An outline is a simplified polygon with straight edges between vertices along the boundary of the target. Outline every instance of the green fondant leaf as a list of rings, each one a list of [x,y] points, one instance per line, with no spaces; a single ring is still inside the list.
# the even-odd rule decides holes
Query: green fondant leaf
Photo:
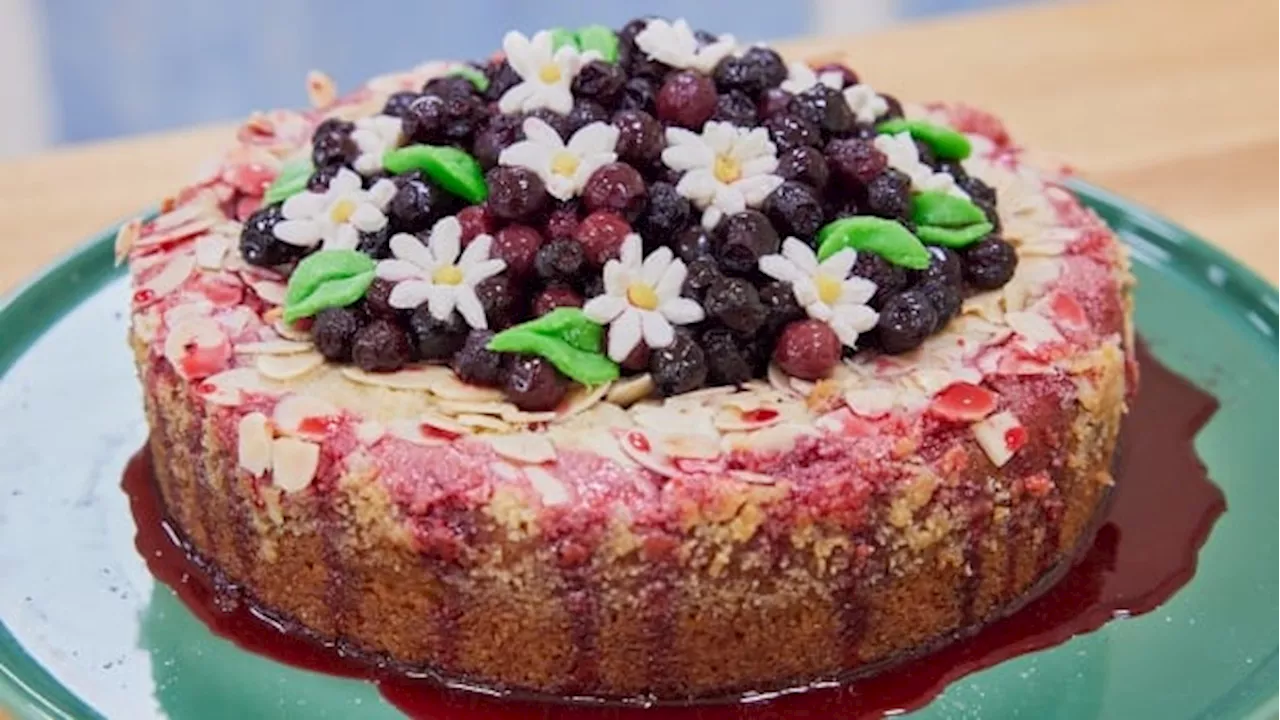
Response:
[[[986,216],[980,208],[969,200],[945,192],[928,191],[914,194],[911,199],[912,220],[918,226],[926,225],[953,228],[963,227],[987,221]]]
[[[588,25],[578,29],[576,33],[577,45],[583,52],[592,51],[599,53],[603,62],[616,63],[618,56],[618,49],[619,45],[617,37],[611,29],[602,25]]]
[[[489,84],[489,80],[483,71],[470,65],[464,64],[460,64],[450,70],[446,75],[454,75],[462,77],[471,82],[475,88],[481,92],[487,91]]]
[[[587,318],[580,308],[564,307],[555,309],[537,318],[517,326],[542,335],[558,337],[578,349],[588,352],[600,352],[604,336],[603,327]]]
[[[823,227],[818,233],[818,260],[824,260],[845,248],[875,253],[894,264],[913,269],[924,269],[929,266],[930,254],[920,241],[911,232],[895,221],[869,216],[859,216],[839,219]]]
[[[877,124],[876,131],[883,134],[893,134],[907,132],[914,138],[927,144],[939,160],[962,160],[971,154],[971,144],[965,136],[957,131],[921,120],[911,120],[898,118]]]
[[[566,28],[558,27],[550,30],[552,42],[552,53],[564,46],[578,48],[578,40],[575,33]]]
[[[927,243],[955,248],[961,248],[977,242],[992,232],[994,228],[991,223],[985,221],[960,228],[950,228],[934,226],[921,226],[917,228],[917,233],[920,239]]]
[[[516,326],[495,335],[487,345],[488,349],[498,352],[512,352],[538,355],[549,361],[564,375],[584,385],[599,385],[616,379],[619,375],[618,365],[601,353],[584,351],[557,337],[537,333],[520,326]]]
[[[481,166],[471,155],[455,147],[417,144],[387,151],[383,157],[383,166],[388,172],[398,175],[419,169],[446,190],[474,204],[479,204],[487,198],[488,191]]]
[[[284,164],[276,177],[264,192],[263,199],[263,206],[271,205],[282,201],[306,189],[307,182],[314,170],[314,165],[309,157],[292,160]]]
[[[352,250],[331,250],[314,253],[298,263],[287,284],[283,317],[288,322],[313,315],[323,309],[350,305],[362,297],[373,280],[375,263],[368,255]]]

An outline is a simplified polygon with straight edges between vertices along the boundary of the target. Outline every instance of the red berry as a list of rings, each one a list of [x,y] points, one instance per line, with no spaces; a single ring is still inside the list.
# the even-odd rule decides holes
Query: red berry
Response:
[[[633,221],[644,209],[647,203],[648,195],[644,180],[640,173],[631,165],[620,162],[614,162],[600,167],[589,177],[583,191],[583,201],[588,211],[609,210],[621,215],[629,221]]]
[[[543,315],[559,307],[581,307],[584,301],[580,294],[571,288],[557,285],[548,287],[536,296],[533,301],[532,312],[535,317]]]
[[[549,240],[559,240],[572,239],[577,231],[579,220],[576,205],[564,205],[553,210],[549,215],[545,229],[545,233]]]
[[[689,71],[682,71],[670,74],[659,89],[656,99],[656,109],[659,120],[691,129],[699,129],[712,115],[716,110],[717,96],[715,86],[710,77]]]
[[[651,351],[648,346],[642,342],[637,345],[620,364],[621,368],[634,372],[643,372],[648,368]]]
[[[621,246],[625,238],[632,230],[627,221],[615,213],[601,210],[589,214],[579,225],[575,238],[583,247],[587,260],[594,265],[601,266],[608,260],[619,256]]]
[[[544,242],[543,238],[537,230],[529,226],[514,224],[501,229],[495,236],[490,255],[506,262],[508,273],[515,277],[522,278],[532,273],[537,252]]]
[[[841,343],[833,330],[823,321],[808,319],[790,323],[783,330],[774,349],[773,358],[783,370],[794,377],[809,380],[824,378],[839,361],[841,356]]]
[[[619,159],[635,165],[644,166],[658,161],[665,144],[662,126],[648,113],[638,109],[619,110],[612,118],[612,124],[620,130],[616,148]]]
[[[842,179],[858,186],[862,186],[872,181],[887,167],[887,158],[871,141],[859,138],[838,138],[830,142],[826,149],[827,158],[831,170]]]
[[[461,244],[465,247],[477,236],[481,234],[493,234],[495,230],[495,221],[484,205],[468,206],[458,212],[456,217],[461,227]]]
[[[760,119],[764,120],[787,111],[793,97],[791,93],[779,88],[770,88],[763,93],[758,103],[758,114]]]

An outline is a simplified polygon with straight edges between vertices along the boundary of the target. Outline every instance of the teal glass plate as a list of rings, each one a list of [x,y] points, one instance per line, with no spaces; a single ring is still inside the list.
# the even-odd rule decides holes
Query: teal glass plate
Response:
[[[131,358],[125,344],[127,280],[111,263],[111,233],[105,233],[51,268],[0,307],[0,560],[0,703],[20,718],[394,718],[400,715],[367,683],[302,671],[245,652],[209,632],[164,586],[157,586],[133,548],[133,522],[119,484],[125,462],[142,444],[146,431]],[[1277,291],[1205,242],[1149,212],[1093,187],[1076,185],[1076,190],[1134,249],[1138,327],[1159,359],[1216,396],[1222,407],[1195,440],[1200,455],[1227,496],[1228,508],[1203,549],[1196,577],[1161,608],[1139,617],[1117,621],[1049,650],[1017,658],[960,680],[913,718],[1263,718],[1275,716],[1277,704],[1277,436]]]

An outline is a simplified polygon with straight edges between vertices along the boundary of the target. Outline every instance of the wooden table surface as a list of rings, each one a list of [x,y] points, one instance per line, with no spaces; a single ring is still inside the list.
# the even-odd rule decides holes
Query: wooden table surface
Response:
[[[794,57],[840,56],[877,87],[909,100],[963,100],[1001,115],[1018,142],[1068,161],[1084,178],[1149,206],[1219,245],[1274,283],[1277,279],[1277,3],[1273,0],[1237,0],[1219,7],[1199,0],[1095,0],[1027,6],[1011,10],[946,18],[871,35],[793,40],[780,45]],[[193,176],[195,169],[231,139],[231,128],[218,126],[68,148],[0,164],[0,293],[91,235],[152,204]],[[281,103],[301,102],[303,78],[299,78],[299,94]]]

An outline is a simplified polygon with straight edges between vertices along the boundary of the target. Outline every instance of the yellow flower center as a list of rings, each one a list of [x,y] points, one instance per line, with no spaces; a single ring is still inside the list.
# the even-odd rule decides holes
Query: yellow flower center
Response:
[[[432,279],[436,284],[445,285],[459,285],[463,280],[463,273],[456,265],[447,265],[439,268],[434,271]]]
[[[356,203],[349,199],[343,199],[333,204],[330,210],[330,215],[333,222],[338,223],[346,223],[354,213],[357,207]]]
[[[553,63],[549,63],[540,68],[538,76],[543,83],[550,84],[559,82],[562,77],[562,72],[559,66]]]
[[[819,299],[825,304],[830,305],[835,303],[840,297],[842,289],[842,283],[838,280],[826,274],[820,273],[815,278],[815,283]]]
[[[737,159],[725,154],[718,154],[715,159],[713,171],[716,178],[721,182],[727,184],[733,183],[741,178],[742,174],[741,164]]]
[[[553,157],[551,163],[551,170],[553,174],[565,177],[570,177],[575,174],[580,164],[579,158],[571,152],[563,150],[556,153]]]
[[[633,282],[628,286],[627,293],[627,297],[631,305],[644,310],[653,310],[657,308],[659,303],[658,297],[654,289],[648,284],[641,282]]]

